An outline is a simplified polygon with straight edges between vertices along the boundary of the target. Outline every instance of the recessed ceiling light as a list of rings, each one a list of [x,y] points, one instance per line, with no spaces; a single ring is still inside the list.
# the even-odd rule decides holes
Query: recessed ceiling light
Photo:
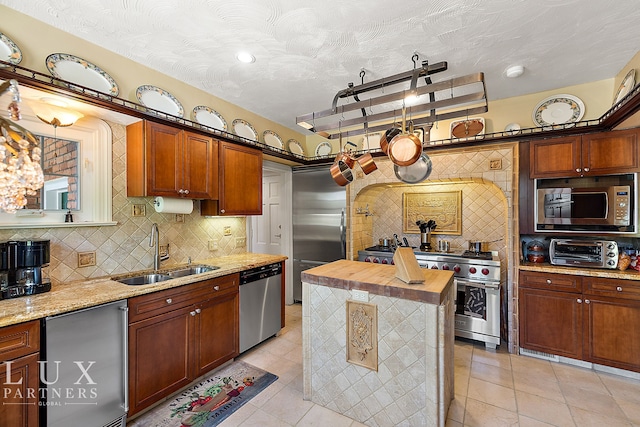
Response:
[[[246,63],[251,63],[255,62],[256,58],[251,54],[247,52],[240,52],[236,54],[236,58],[241,62]]]
[[[516,78],[520,76],[524,73],[524,67],[521,65],[515,65],[508,67],[505,71],[505,75],[510,78]]]

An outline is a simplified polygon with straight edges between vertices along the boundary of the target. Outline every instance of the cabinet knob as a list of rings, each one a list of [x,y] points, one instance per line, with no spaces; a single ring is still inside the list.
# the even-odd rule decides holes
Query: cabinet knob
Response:
[[[191,311],[190,314],[191,316],[195,316],[196,314],[196,312],[195,311]]]
[[[223,214],[226,212],[224,211],[226,210],[222,209],[221,208],[220,213],[224,213]]]
[[[195,312],[197,313],[195,314],[200,314],[201,313],[201,309],[200,308],[196,308]]]
[[[183,194],[184,190],[183,189],[179,189],[178,192],[179,194]]]
[[[621,286],[617,286],[619,287],[616,287],[616,291],[621,292],[623,291],[621,290],[623,290]]]
[[[583,170],[581,168],[577,168],[576,171],[577,172],[579,173]]]
[[[577,301],[577,303],[580,303],[578,304],[582,303],[582,299],[578,298]]]
[[[586,304],[590,304],[590,300],[588,299],[586,299],[585,302]]]
[[[191,192],[187,189],[186,189],[183,191],[185,195],[187,195]]]
[[[552,283],[551,279],[547,279],[546,282],[546,283],[550,285],[551,283],[552,285]]]
[[[166,303],[169,304],[173,303],[172,302],[172,300],[173,299],[170,298],[166,299]]]
[[[584,168],[584,172],[589,172],[590,168],[586,167]]]
[[[219,291],[220,287],[217,285],[215,286],[214,287],[213,289],[216,291]]]

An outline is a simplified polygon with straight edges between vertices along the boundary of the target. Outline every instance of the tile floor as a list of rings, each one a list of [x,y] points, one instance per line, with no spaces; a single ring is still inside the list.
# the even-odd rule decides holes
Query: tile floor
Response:
[[[599,372],[565,364],[550,362],[526,356],[511,355],[502,350],[495,351],[487,350],[482,345],[456,340],[455,353],[455,385],[456,397],[448,413],[447,427],[469,426],[520,426],[524,427],[551,426],[640,426],[640,380]],[[223,422],[220,427],[249,426],[271,427],[304,426],[357,427],[363,424],[302,399],[301,305],[286,306],[286,326],[278,337],[272,338],[242,355],[240,359],[278,375],[279,379]]]

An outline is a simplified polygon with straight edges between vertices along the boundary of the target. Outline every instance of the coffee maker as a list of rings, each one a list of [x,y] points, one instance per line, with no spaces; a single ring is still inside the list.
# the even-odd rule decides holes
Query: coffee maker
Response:
[[[0,242],[0,294],[2,299],[6,299],[47,292],[52,288],[48,277],[43,278],[42,268],[47,266],[50,261],[50,240],[25,240],[23,241],[16,241]]]

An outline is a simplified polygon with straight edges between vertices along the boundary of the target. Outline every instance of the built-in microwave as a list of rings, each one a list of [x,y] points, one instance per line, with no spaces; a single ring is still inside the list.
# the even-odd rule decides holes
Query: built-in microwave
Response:
[[[536,232],[560,232],[634,234],[637,232],[637,174],[625,174],[596,177],[574,178],[545,180],[536,180],[535,211]]]

